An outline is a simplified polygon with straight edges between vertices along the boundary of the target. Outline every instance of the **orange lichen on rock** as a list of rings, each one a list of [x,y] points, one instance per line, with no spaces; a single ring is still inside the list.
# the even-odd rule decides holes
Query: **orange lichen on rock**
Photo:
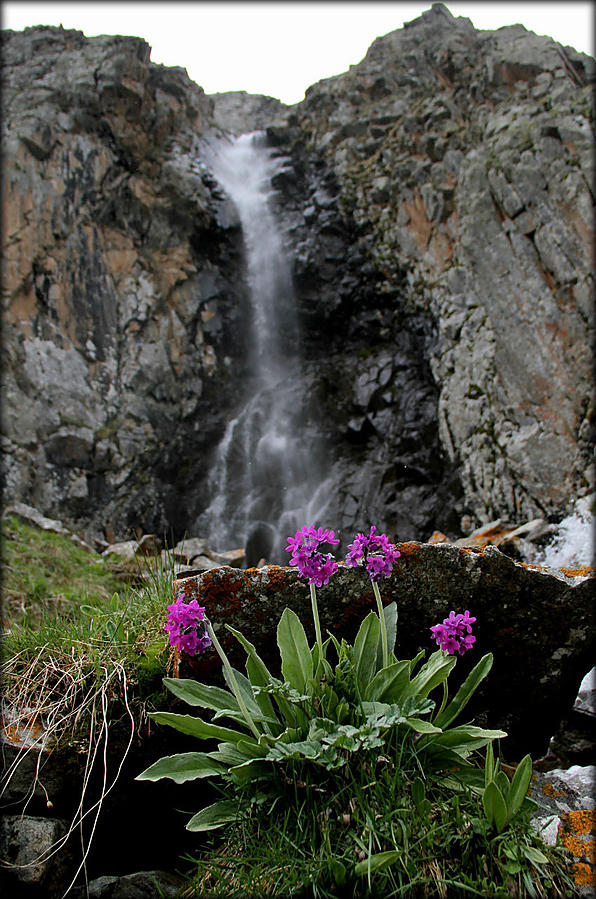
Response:
[[[594,886],[594,873],[592,869],[588,864],[580,863],[576,863],[572,867],[574,881],[577,886]]]
[[[401,556],[412,556],[418,553],[420,544],[412,541],[409,542],[396,544]]]
[[[590,886],[595,884],[596,848],[596,809],[581,809],[561,814],[561,824],[559,830],[560,843],[573,856],[574,862],[572,867],[575,883],[579,886]]]
[[[562,814],[563,821],[578,835],[584,835],[596,829],[596,808],[590,809],[582,809]]]
[[[564,791],[556,788],[550,783],[544,783],[542,788],[544,793],[549,797],[554,798],[558,796],[565,795]]]
[[[566,576],[571,577],[575,577],[579,576],[586,577],[594,577],[596,569],[594,566],[585,566],[577,568],[559,568]]]

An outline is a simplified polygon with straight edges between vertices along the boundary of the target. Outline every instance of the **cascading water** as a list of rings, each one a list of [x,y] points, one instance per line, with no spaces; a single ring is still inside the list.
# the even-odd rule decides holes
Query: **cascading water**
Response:
[[[241,410],[227,425],[211,474],[212,491],[210,504],[197,523],[197,531],[206,535],[213,548],[222,550],[237,545],[247,545],[247,555],[265,556],[269,561],[285,562],[285,538],[304,524],[315,523],[324,512],[326,494],[323,482],[323,448],[303,432],[310,411],[302,380],[299,330],[289,264],[283,245],[280,227],[271,209],[272,177],[282,169],[285,161],[273,155],[260,132],[210,146],[206,155],[214,176],[236,205],[242,227],[253,320],[252,380],[247,384]]]

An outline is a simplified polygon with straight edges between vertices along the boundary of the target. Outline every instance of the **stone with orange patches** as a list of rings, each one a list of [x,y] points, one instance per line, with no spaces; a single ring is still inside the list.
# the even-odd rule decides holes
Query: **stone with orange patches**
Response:
[[[596,886],[596,809],[591,809],[582,809],[560,814],[561,822],[559,830],[559,839],[560,843],[572,857],[573,861],[572,867],[574,880],[577,886]]]
[[[593,566],[584,566],[579,568],[562,568],[560,569],[566,576],[571,577],[595,577],[596,568]]]

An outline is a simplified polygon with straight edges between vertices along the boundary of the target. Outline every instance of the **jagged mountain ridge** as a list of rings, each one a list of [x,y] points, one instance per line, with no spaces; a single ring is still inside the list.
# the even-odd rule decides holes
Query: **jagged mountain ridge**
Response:
[[[286,108],[268,98],[208,97],[179,70],[151,64],[145,41],[119,37],[85,38],[81,33],[46,27],[3,33],[5,185],[4,328],[5,364],[3,419],[6,497],[30,503],[90,534],[123,535],[132,527],[183,534],[206,505],[211,455],[236,404],[246,365],[248,304],[242,273],[241,237],[235,212],[201,161],[200,141],[206,136],[265,127],[269,140],[289,161],[276,183],[278,212],[291,254],[306,357],[303,389],[313,399],[304,437],[323,429],[334,471],[334,527],[355,529],[374,522],[402,539],[425,537],[434,526],[457,533],[465,516],[475,524],[497,517],[563,516],[590,486],[593,109],[593,59],[516,27],[481,33],[437,4],[422,17],[373,43],[363,62],[308,89],[304,102]]]

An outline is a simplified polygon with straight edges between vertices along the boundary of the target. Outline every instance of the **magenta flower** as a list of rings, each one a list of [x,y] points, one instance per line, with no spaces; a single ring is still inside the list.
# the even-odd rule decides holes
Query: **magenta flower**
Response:
[[[318,551],[321,544],[339,545],[339,539],[335,538],[334,531],[320,528],[316,529],[312,526],[305,526],[296,533],[295,537],[289,537],[286,551],[292,553],[289,566],[296,566],[300,577],[308,579],[309,584],[320,587],[328,583],[334,572],[338,569],[338,565],[332,554],[324,554]]]
[[[361,533],[357,534],[353,543],[348,546],[349,551],[346,560],[347,566],[357,567],[363,559],[370,578],[373,584],[383,577],[387,577],[391,574],[393,566],[400,554],[385,534],[376,534],[376,526],[372,526],[368,536]]]
[[[212,642],[206,630],[205,617],[205,608],[200,606],[196,599],[188,603],[184,602],[185,594],[181,594],[174,603],[168,606],[168,621],[164,628],[169,634],[170,645],[179,649],[190,655],[194,655],[205,652]]]
[[[452,610],[443,623],[430,628],[433,637],[442,650],[452,654],[456,652],[462,655],[471,648],[476,641],[476,637],[472,635],[472,624],[476,621],[476,617],[471,617],[467,609],[463,614],[455,614]]]

